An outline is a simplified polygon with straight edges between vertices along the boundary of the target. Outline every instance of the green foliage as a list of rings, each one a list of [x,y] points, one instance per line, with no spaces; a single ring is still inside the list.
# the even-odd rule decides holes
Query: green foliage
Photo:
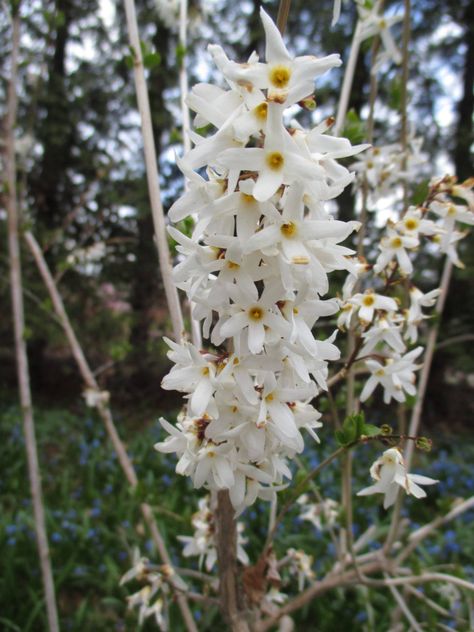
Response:
[[[344,127],[341,135],[346,137],[350,140],[352,144],[358,144],[364,142],[366,138],[366,126],[355,111],[351,109],[347,114]]]
[[[177,534],[192,534],[190,520],[197,507],[198,496],[185,479],[174,474],[175,461],[154,451],[151,446],[163,437],[156,423],[148,428],[130,426],[117,419],[136,467],[140,482],[138,489],[131,494],[97,416],[84,409],[79,416],[61,410],[37,411],[36,417],[51,553],[59,601],[62,628],[76,632],[119,629],[125,632],[134,632],[138,629],[136,612],[127,612],[126,597],[140,588],[139,582],[119,587],[119,579],[129,568],[131,551],[135,545],[152,561],[159,561],[142,520],[139,503],[146,500],[152,506],[173,559],[179,560],[181,545],[176,538]],[[1,629],[31,632],[47,628],[34,537],[32,515],[19,412],[12,409],[3,412],[0,421],[0,457],[3,473],[0,483],[0,552],[2,563],[0,578]],[[389,592],[363,587],[333,590],[329,597],[315,600],[296,615],[296,630],[313,629],[313,621],[318,621],[318,632],[351,629],[357,631],[388,629],[392,604]],[[434,514],[449,511],[455,498],[472,494],[474,482],[470,468],[474,455],[472,444],[465,440],[441,449],[447,440],[439,436],[436,451],[428,458],[421,454],[420,471],[428,472],[442,481],[424,501],[406,500],[410,516],[418,525],[431,520]],[[411,559],[414,570],[449,560],[450,572],[464,576],[462,569],[474,555],[470,517],[466,516],[424,542]],[[329,570],[334,562],[334,549],[328,531],[318,531],[309,522],[300,520],[295,506],[287,516],[275,542],[277,557],[281,558],[289,547],[303,550],[313,556],[315,573],[319,577]],[[256,560],[267,532],[269,503],[260,503],[246,511],[240,519],[245,523],[248,542],[245,546],[252,562]],[[354,505],[355,536],[375,524],[379,533],[386,533],[392,513],[381,510],[379,499],[372,496]],[[311,501],[317,502],[316,492],[337,500],[341,483],[339,469],[336,465],[324,470],[308,491]],[[369,464],[379,452],[379,447],[369,442],[354,460],[354,491],[366,486]],[[201,632],[212,632],[222,625],[217,609],[196,607],[195,614]],[[306,450],[293,484],[298,482],[325,457],[322,446]],[[297,579],[282,567],[282,590],[290,595],[297,592]],[[369,426],[359,417],[351,416],[344,426],[355,436]],[[438,593],[436,585],[426,585],[426,595],[449,608],[447,600]],[[172,606],[172,631],[183,632],[180,615]],[[198,569],[198,559],[191,558],[179,564]],[[410,605],[422,620],[427,616],[425,608],[418,614],[419,602]],[[156,629],[150,620],[142,626],[144,631]],[[334,530],[345,518],[342,506]],[[335,449],[329,440],[323,449],[330,453]],[[284,491],[280,496],[280,507],[286,497]]]
[[[341,447],[349,447],[353,445],[364,438],[378,436],[382,431],[377,426],[366,423],[364,413],[360,412],[348,416],[344,421],[341,429],[337,429],[335,432],[335,436],[338,443]]]

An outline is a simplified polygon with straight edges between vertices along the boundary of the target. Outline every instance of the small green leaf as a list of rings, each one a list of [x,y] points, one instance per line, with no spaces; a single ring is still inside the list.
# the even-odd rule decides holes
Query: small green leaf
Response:
[[[143,56],[143,61],[145,68],[150,69],[154,68],[160,65],[161,63],[161,55],[157,52],[149,52]]]
[[[380,428],[374,425],[370,424],[364,424],[362,431],[362,435],[369,437],[377,436],[381,434],[382,432]]]
[[[364,122],[360,120],[359,116],[357,114],[354,110],[350,110],[347,114],[343,131],[342,135],[348,138],[353,144],[357,144],[365,140],[366,136],[366,128]]]
[[[124,57],[124,59],[125,63],[128,69],[132,70],[134,67],[134,62],[135,58],[133,54],[129,54]]]
[[[183,62],[186,55],[187,51],[186,47],[181,44],[178,44],[176,48],[176,57],[178,66],[181,66]]]

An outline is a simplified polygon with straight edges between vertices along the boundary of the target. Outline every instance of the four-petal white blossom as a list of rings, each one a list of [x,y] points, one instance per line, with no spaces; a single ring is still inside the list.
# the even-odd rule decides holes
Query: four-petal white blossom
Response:
[[[383,505],[385,509],[394,504],[400,488],[404,489],[407,494],[420,498],[426,497],[426,492],[419,486],[436,484],[439,481],[424,476],[407,473],[402,454],[398,448],[390,448],[384,452],[382,456],[377,459],[370,468],[371,477],[376,481],[374,484],[359,491],[356,495],[363,496],[378,493],[384,494],[384,501]]]

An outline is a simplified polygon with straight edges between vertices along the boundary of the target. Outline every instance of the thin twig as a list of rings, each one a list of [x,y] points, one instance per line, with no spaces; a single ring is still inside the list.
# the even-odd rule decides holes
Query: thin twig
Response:
[[[419,590],[409,585],[405,586],[406,591],[417,598],[424,603],[429,607],[439,614],[445,617],[451,617],[452,613],[430,599],[423,593]],[[458,621],[464,622],[466,621],[459,618],[458,617]]]
[[[444,348],[453,346],[452,345],[466,342],[470,342],[474,341],[474,334],[465,334],[451,337],[442,341],[437,344],[435,350],[437,351]]]
[[[406,173],[407,163],[408,139],[408,125],[407,106],[408,90],[409,68],[409,48],[411,24],[411,7],[410,0],[404,0],[403,34],[402,39],[402,58],[401,81],[400,110],[401,108],[401,136],[402,158],[402,171]],[[405,176],[403,183],[403,211],[405,212],[408,207],[408,182]]]
[[[417,435],[421,421],[421,416],[434,354],[439,328],[441,317],[447,297],[453,266],[451,260],[447,258],[444,267],[440,287],[441,292],[438,298],[435,309],[435,313],[437,317],[436,321],[432,326],[428,336],[423,366],[420,373],[417,397],[415,405],[412,414],[409,427],[409,435]],[[414,446],[412,442],[409,442],[406,447],[404,456],[407,470],[409,470],[413,456]]]
[[[5,120],[5,197],[8,219],[8,242],[10,262],[10,281],[19,392],[23,418],[23,425],[35,524],[35,528],[47,613],[48,623],[50,632],[59,632],[59,624],[53,576],[47,535],[37,446],[32,405],[26,342],[19,236],[19,224],[17,198],[15,148],[14,131],[16,122],[18,101],[17,92],[18,63],[20,40],[20,20],[17,7],[12,23],[12,40],[11,69],[7,92],[7,112]]]
[[[280,0],[280,3],[277,16],[277,27],[283,37],[285,31],[289,14],[291,4],[291,0]]]
[[[184,323],[178,293],[172,278],[172,270],[160,190],[158,166],[148,94],[145,77],[134,0],[124,0],[130,44],[133,52],[134,64],[134,74],[138,105],[140,114],[145,158],[146,171],[152,214],[161,272],[166,296],[172,322],[175,341],[179,342],[184,334]]]
[[[338,136],[344,126],[354,75],[361,42],[360,38],[361,24],[358,19],[354,32],[348,61],[346,66],[336,117],[336,121],[333,128],[333,135]]]
[[[429,523],[418,529],[411,534],[409,538],[409,544],[404,548],[402,550],[396,560],[396,564],[399,565],[416,549],[422,540],[423,540],[440,527],[457,518],[458,516],[474,507],[474,496],[471,496],[470,498],[458,504],[444,516],[439,516]]]
[[[307,484],[328,465],[342,454],[348,448],[344,447],[340,447],[306,475],[302,481],[293,489],[290,499],[285,503],[275,519],[272,530],[268,534],[262,555],[265,555],[269,549],[276,531],[279,525],[291,507],[304,490]]]
[[[187,69],[186,65],[187,53],[187,30],[188,0],[180,0],[179,35],[180,57],[179,75],[180,93],[180,100],[182,123],[183,153],[186,154],[191,150],[191,138],[190,133],[191,129],[189,109],[186,102],[189,90]],[[193,318],[193,302],[189,300],[188,305],[190,314],[191,336],[193,344],[199,349],[202,347],[202,335],[199,321]],[[185,178],[185,189],[187,189],[187,181]]]
[[[422,629],[420,625],[409,608],[405,600],[395,586],[391,585],[390,584],[389,589],[400,609],[410,624],[413,629],[417,632],[422,632]],[[387,575],[384,576],[388,579]]]

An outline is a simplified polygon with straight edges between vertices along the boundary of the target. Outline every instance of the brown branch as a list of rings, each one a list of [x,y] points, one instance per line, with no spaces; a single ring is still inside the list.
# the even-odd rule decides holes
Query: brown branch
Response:
[[[216,543],[218,555],[220,605],[222,613],[233,632],[249,632],[250,629],[243,612],[242,595],[239,584],[236,550],[237,544],[237,533],[236,522],[234,518],[234,510],[227,490],[220,490],[217,494],[216,521]]]
[[[35,524],[35,529],[46,604],[48,623],[50,632],[59,632],[59,626],[54,583],[46,528],[42,489],[32,405],[26,344],[22,279],[19,238],[15,150],[14,131],[16,122],[18,101],[16,89],[20,40],[20,20],[17,12],[12,21],[12,38],[11,71],[8,83],[7,102],[7,112],[5,120],[5,153],[4,157],[5,169],[5,200],[8,217],[8,243],[10,262],[10,281],[19,392],[23,418],[23,425]]]

